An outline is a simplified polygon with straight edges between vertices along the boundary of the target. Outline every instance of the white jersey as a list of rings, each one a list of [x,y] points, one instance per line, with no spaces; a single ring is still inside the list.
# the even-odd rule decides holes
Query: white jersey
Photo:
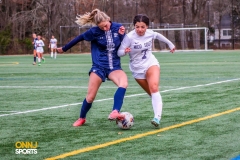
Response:
[[[35,44],[36,50],[36,52],[44,53],[42,52],[44,51],[43,48],[45,46],[43,41],[41,40],[36,40]]]
[[[130,47],[131,51],[129,52],[130,62],[129,67],[132,72],[137,73],[145,73],[148,68],[153,64],[159,63],[155,57],[152,53],[152,44],[154,39],[157,39],[164,42],[168,44],[169,48],[172,49],[175,47],[172,42],[169,41],[169,40],[159,33],[151,30],[147,29],[144,35],[143,36],[139,36],[136,32],[135,30],[134,30],[130,32],[126,35],[125,36],[118,51],[118,56],[124,56],[125,54],[125,49]]]
[[[56,47],[57,49],[57,39],[56,38],[52,38],[50,41],[50,47],[55,49]]]

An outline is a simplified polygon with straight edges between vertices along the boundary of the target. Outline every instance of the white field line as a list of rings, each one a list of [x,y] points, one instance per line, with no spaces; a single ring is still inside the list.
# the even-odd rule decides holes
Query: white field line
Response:
[[[0,111],[0,113],[5,112],[20,112],[18,111]]]
[[[8,89],[86,89],[89,87],[87,86],[0,86],[0,88],[6,89],[10,88]],[[101,89],[109,89],[116,88],[116,86],[100,86]],[[174,88],[179,87],[181,86],[159,86],[159,88]],[[133,87],[128,87],[128,89],[131,88],[140,88],[141,90],[140,86],[131,86]]]
[[[35,112],[48,110],[61,108],[65,107],[74,106],[82,104],[82,101],[81,103],[65,104],[67,105],[56,106],[44,108],[32,110],[29,110],[15,113],[5,114],[0,115],[0,117],[10,116],[15,115],[23,114],[27,113],[31,113]],[[161,93],[166,92],[182,90],[186,89],[202,87],[209,86],[217,84],[227,83],[228,82],[239,81],[240,79],[240,78],[236,78],[238,79],[233,79],[222,81],[216,82],[205,84],[197,85],[193,86],[189,86],[183,87],[172,89],[161,91]],[[146,93],[141,93],[143,94],[136,94],[125,96],[124,98],[134,97],[139,96],[146,95]],[[100,102],[114,99],[112,98],[107,98],[105,99],[96,100],[93,102]]]
[[[15,89],[86,89],[89,87],[87,86],[0,86],[0,88],[4,88]],[[112,88],[116,88],[116,86],[103,86],[105,87],[101,86],[103,87],[99,87],[105,89],[105,88],[107,89]],[[139,86],[135,86],[137,87],[127,87],[130,88],[139,88]]]

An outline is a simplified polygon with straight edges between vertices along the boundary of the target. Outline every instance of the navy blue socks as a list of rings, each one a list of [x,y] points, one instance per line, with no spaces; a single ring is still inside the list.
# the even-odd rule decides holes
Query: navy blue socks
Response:
[[[114,98],[113,110],[117,110],[120,111],[122,106],[124,97],[126,90],[125,88],[119,87],[115,93]]]
[[[86,115],[87,113],[90,109],[92,105],[92,103],[88,103],[86,100],[86,98],[85,98],[82,104],[82,107],[80,113],[80,118],[86,118]]]

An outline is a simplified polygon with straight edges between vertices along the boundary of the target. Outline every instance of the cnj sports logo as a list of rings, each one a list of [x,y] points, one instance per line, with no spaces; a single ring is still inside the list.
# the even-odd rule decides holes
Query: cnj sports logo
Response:
[[[16,150],[15,148],[15,154],[37,154],[37,152],[38,142],[19,142],[21,141],[15,143]]]

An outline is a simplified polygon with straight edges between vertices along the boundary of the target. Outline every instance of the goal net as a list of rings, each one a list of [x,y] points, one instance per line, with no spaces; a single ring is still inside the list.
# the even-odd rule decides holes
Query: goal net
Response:
[[[208,31],[206,27],[196,27],[192,28],[171,28],[151,29],[152,30],[160,33],[170,40],[176,47],[177,52],[178,51],[201,51],[208,50],[207,35]],[[65,44],[80,34],[84,32],[89,29],[89,27],[69,26],[60,26],[60,30],[59,45],[63,46]],[[90,52],[90,43],[86,41],[81,41],[76,45],[69,50],[68,52]],[[169,51],[168,45],[156,39],[155,39],[153,43],[153,48],[152,50],[157,52],[162,51]],[[126,32],[127,33],[133,30],[134,26],[131,25],[133,24],[129,24],[125,23],[127,24],[122,24],[125,26]]]
[[[158,32],[165,36],[168,39],[176,46],[176,50],[181,51],[199,51],[208,50],[207,35],[207,31],[208,31],[206,27],[197,27],[195,28],[172,28],[156,29],[152,29],[153,31]],[[153,51],[162,51],[169,50],[168,46],[165,43],[158,40],[154,40],[153,47]]]

